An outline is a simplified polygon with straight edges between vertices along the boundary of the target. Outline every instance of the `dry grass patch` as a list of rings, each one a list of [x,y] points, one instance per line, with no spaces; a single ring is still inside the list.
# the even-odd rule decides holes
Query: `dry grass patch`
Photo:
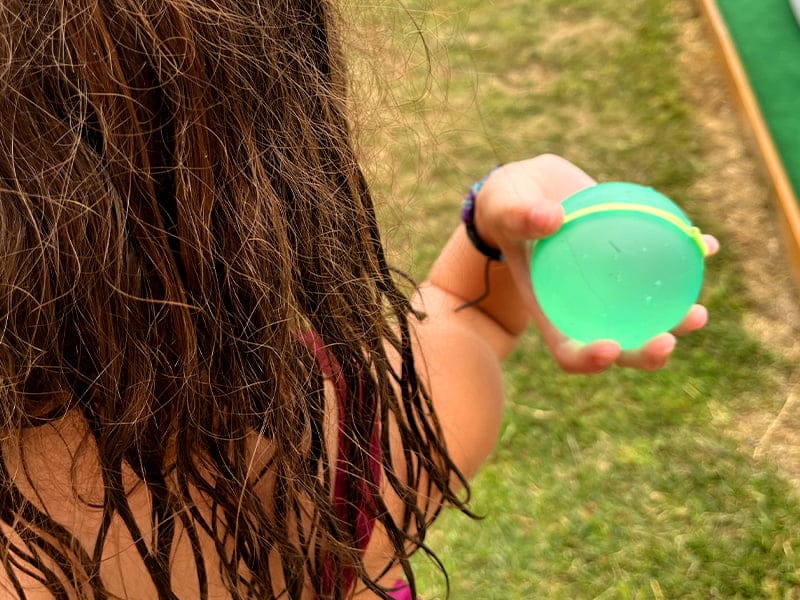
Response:
[[[793,363],[800,359],[800,304],[781,236],[772,188],[766,178],[742,113],[735,100],[711,35],[695,2],[683,1],[674,3],[681,23],[679,64],[684,75],[685,93],[692,102],[696,121],[702,130],[697,137],[704,140],[707,167],[692,189],[693,194],[706,201],[708,214],[723,228],[718,233],[726,250],[738,255],[751,308],[743,317],[743,326],[748,333]],[[786,400],[775,413],[754,412],[738,415],[729,422],[729,430],[759,458],[777,464],[800,489],[800,402],[796,401],[791,381],[786,381],[782,387]]]

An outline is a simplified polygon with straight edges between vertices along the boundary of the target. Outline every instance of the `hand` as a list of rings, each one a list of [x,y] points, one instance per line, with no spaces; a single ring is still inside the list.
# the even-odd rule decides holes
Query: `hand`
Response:
[[[563,223],[564,214],[561,204],[567,197],[597,182],[569,161],[553,155],[543,155],[535,158],[505,165],[495,170],[484,184],[477,203],[475,220],[479,235],[490,245],[501,250],[518,292],[555,359],[564,370],[576,373],[590,373],[603,371],[613,365],[650,370],[659,369],[667,363],[676,343],[675,335],[684,335],[703,327],[708,319],[708,313],[702,305],[693,306],[683,321],[670,333],[660,334],[635,351],[623,351],[617,342],[603,339],[586,345],[570,339],[560,332],[544,315],[533,292],[529,268],[532,249],[532,241],[555,233]],[[720,246],[713,236],[704,236],[710,255],[715,253]]]

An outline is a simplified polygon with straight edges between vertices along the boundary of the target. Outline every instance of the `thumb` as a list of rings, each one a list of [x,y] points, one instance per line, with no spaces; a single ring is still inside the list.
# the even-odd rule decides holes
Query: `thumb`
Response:
[[[549,236],[556,232],[562,225],[564,218],[564,212],[561,204],[543,202],[530,206],[522,207],[516,210],[509,211],[506,216],[508,221],[506,225],[510,238],[517,240],[534,240]]]
[[[552,204],[542,203],[537,205],[515,210],[511,210],[506,213],[504,227],[508,241],[503,249],[507,265],[526,305],[531,313],[538,312],[538,305],[532,287],[530,267],[535,240],[551,235],[559,229],[564,219],[564,213],[560,204]]]

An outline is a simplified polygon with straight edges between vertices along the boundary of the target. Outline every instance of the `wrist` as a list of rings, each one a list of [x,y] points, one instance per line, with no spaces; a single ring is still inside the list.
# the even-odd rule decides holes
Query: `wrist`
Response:
[[[460,227],[455,230],[432,266],[427,281],[438,288],[447,292],[454,301],[451,309],[466,318],[468,314],[481,313],[491,318],[503,331],[514,339],[528,327],[532,314],[515,280],[507,262],[502,263],[490,260],[478,253],[466,233],[465,228]]]
[[[462,204],[461,216],[468,238],[475,249],[490,260],[501,262],[505,261],[502,252],[492,238],[486,234],[485,230],[479,231],[477,215],[479,202],[485,201],[486,194],[481,194],[485,183],[499,166],[492,169],[488,174],[478,181],[472,184]]]

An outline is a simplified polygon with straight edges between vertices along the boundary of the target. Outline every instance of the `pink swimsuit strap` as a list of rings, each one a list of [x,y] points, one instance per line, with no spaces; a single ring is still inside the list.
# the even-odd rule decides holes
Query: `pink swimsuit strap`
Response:
[[[377,509],[371,491],[380,479],[380,452],[379,431],[375,429],[370,442],[370,456],[374,457],[370,474],[372,484],[352,474],[349,468],[350,445],[344,434],[346,416],[350,410],[360,412],[365,401],[360,382],[354,394],[349,392],[345,377],[337,360],[325,347],[320,337],[312,332],[302,337],[304,341],[314,353],[324,376],[332,382],[337,398],[339,421],[338,453],[334,475],[333,504],[336,515],[342,522],[354,524],[356,541],[361,551],[365,550],[374,528]],[[355,583],[355,574],[350,568],[345,571],[343,581],[334,581],[332,565],[325,563],[323,577],[323,592],[330,593],[338,586],[348,589]],[[354,503],[352,498],[358,498],[360,502]]]
[[[395,582],[393,591],[388,594],[394,600],[414,600],[411,593],[411,589],[408,585],[404,580],[399,580]]]
[[[356,537],[358,546],[362,551],[366,548],[374,528],[377,507],[371,497],[370,485],[362,479],[352,476],[348,468],[348,445],[344,435],[346,411],[360,411],[365,401],[360,383],[354,395],[350,394],[341,368],[337,360],[325,347],[320,337],[313,333],[308,333],[303,339],[314,353],[324,376],[333,382],[337,400],[339,416],[339,433],[337,462],[334,477],[334,509],[338,518],[355,524]],[[377,483],[381,476],[379,431],[375,429],[370,444],[370,456],[374,457],[370,475],[373,482]],[[397,580],[388,596],[396,600],[414,600],[409,586],[404,580]],[[332,592],[337,584],[333,575],[333,569],[328,563],[323,579],[323,592],[328,593]],[[355,573],[349,568],[344,574],[344,580],[338,583],[348,590],[355,582]],[[355,496],[361,499],[361,504],[354,504],[348,497],[354,488],[360,492]]]

